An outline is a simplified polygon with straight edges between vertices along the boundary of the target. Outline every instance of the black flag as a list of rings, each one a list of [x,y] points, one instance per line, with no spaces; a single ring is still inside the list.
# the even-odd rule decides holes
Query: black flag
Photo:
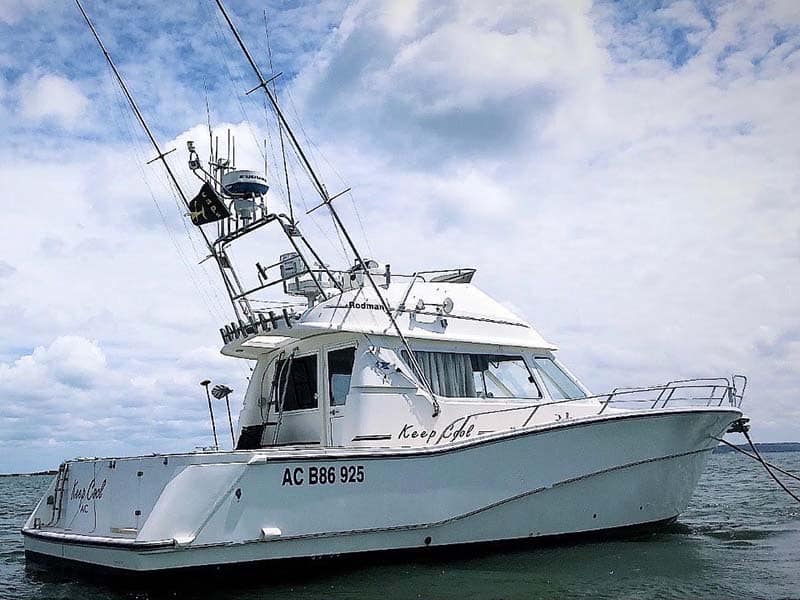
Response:
[[[230,212],[219,195],[209,183],[204,183],[200,191],[189,203],[190,216],[192,223],[198,226],[216,221],[230,216]]]

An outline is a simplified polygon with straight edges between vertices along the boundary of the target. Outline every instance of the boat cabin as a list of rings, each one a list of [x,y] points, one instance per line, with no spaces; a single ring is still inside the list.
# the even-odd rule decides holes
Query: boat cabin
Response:
[[[551,400],[585,398],[589,391],[554,358],[554,347],[542,339],[529,325],[468,283],[417,282],[408,293],[405,284],[389,284],[385,293],[409,344],[391,333],[383,306],[362,287],[317,305],[296,316],[279,320],[273,329],[233,339],[222,351],[227,354],[257,359],[239,419],[238,449],[306,445],[332,447],[431,446],[530,424],[530,412],[540,405],[552,411]],[[446,306],[449,312],[431,308]]]

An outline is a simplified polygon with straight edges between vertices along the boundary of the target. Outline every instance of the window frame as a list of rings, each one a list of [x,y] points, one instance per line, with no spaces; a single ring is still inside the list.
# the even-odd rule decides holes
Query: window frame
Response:
[[[316,388],[314,392],[316,399],[316,406],[307,408],[288,409],[284,407],[282,411],[284,415],[289,414],[294,415],[313,412],[320,410],[320,383],[319,376],[320,354],[319,350],[299,354],[293,357],[287,356],[286,358],[276,360],[273,373],[273,380],[277,379],[280,365],[283,361],[293,360],[293,362],[297,360],[311,357],[315,357],[315,364],[314,375],[316,382]],[[277,381],[276,386],[279,388],[280,381]],[[276,396],[276,401],[279,402],[280,398]],[[279,404],[276,404],[276,411],[279,407]]]
[[[344,404],[333,404],[331,380],[331,376],[328,359],[330,353],[349,349],[353,349],[353,366],[350,375],[350,389],[348,389],[348,396],[352,387],[352,381],[355,370],[356,361],[358,357],[358,343],[354,342],[347,342],[323,348],[325,362],[323,366],[323,371],[325,383],[325,388],[324,390],[328,409],[346,406],[346,399]]]
[[[510,402],[529,403],[533,401],[541,401],[545,399],[545,389],[531,365],[529,355],[531,350],[507,351],[500,351],[497,347],[464,351],[456,349],[431,347],[424,345],[422,347],[416,346],[411,347],[412,352],[426,352],[448,354],[459,354],[483,356],[502,356],[520,360],[528,373],[528,380],[538,392],[539,396],[520,396],[500,397],[478,396],[473,397],[465,396],[446,396],[433,392],[434,397],[445,401],[484,402]],[[394,349],[398,357],[408,369],[410,373],[414,373],[407,357],[407,352],[404,347]],[[482,378],[485,372],[481,370]]]
[[[532,352],[530,356],[531,367],[535,373],[535,377],[541,382],[541,387],[546,391],[548,400],[556,402],[574,400],[583,400],[591,396],[591,392],[566,367],[552,355],[536,352]],[[560,399],[554,398],[544,379],[544,375],[542,371],[538,366],[536,360],[538,359],[545,359],[550,361],[582,392],[583,396],[578,398],[568,398]]]

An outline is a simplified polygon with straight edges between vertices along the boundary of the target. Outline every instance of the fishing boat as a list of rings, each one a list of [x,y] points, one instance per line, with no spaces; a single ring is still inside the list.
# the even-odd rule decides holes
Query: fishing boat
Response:
[[[81,11],[204,240],[231,301],[234,319],[220,328],[222,354],[251,362],[253,368],[236,429],[230,421],[231,449],[222,449],[215,433],[213,447],[175,454],[66,460],[22,529],[26,554],[133,572],[155,572],[187,568],[547,537],[663,523],[676,519],[685,509],[717,439],[741,419],[745,377],[680,380],[594,394],[557,359],[557,348],[533,327],[473,284],[474,268],[399,273],[361,254],[334,204],[283,114],[269,79],[263,76],[222,3],[216,1],[280,124],[281,134],[297,155],[327,211],[352,252],[352,263],[335,270],[322,258],[292,216],[274,211],[269,179],[260,172],[236,168],[235,161],[214,151],[205,164],[192,141],[188,145],[189,168],[202,180],[201,192],[189,200],[79,2]],[[255,264],[256,285],[246,288],[228,250],[242,239],[272,230],[285,238],[287,250],[270,265]],[[269,291],[293,302],[265,305],[256,299]],[[231,389],[217,385],[213,396],[227,400]]]

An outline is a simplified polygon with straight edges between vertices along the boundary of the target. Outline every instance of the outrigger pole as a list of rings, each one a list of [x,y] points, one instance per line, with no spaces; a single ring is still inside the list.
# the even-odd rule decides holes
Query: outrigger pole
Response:
[[[105,57],[131,108],[158,155],[147,164],[160,160],[180,198],[186,210],[190,211],[189,202],[168,162],[165,157],[173,151],[162,152],[160,147],[137,105],[122,77],[82,5],[80,0],[75,1],[82,15]],[[208,250],[215,260],[229,295],[237,320],[241,321],[242,316],[234,299],[237,295],[237,291],[224,270],[224,264],[231,264],[223,251],[218,252],[211,243],[205,231],[198,225],[199,230]],[[243,291],[237,280],[238,294]],[[245,297],[245,306],[249,311],[249,306]]]
[[[331,201],[342,194],[331,197],[313,168],[279,106],[276,98],[268,88],[269,80],[265,80],[261,72],[231,19],[224,5],[222,0],[215,0],[217,5],[226,21],[243,53],[258,79],[259,83],[251,92],[257,89],[262,88],[285,130],[300,160],[307,171],[316,190],[322,199],[322,203],[308,211],[309,213],[323,205],[327,206],[335,223],[342,232],[355,257],[357,262],[363,269],[383,308],[409,357],[409,361],[417,377],[429,395],[434,411],[433,416],[438,416],[440,408],[431,387],[420,366],[407,340],[396,321],[387,301],[380,290],[361,255],[334,207]]]
[[[291,194],[285,147],[283,131],[279,120],[278,125],[279,138],[283,167],[290,221],[295,224]],[[275,74],[273,65],[271,47],[269,36],[269,29],[266,8],[264,10],[265,39],[270,68],[272,75],[271,79],[272,81],[273,94],[276,94]],[[265,152],[265,162],[266,160],[266,150]]]

